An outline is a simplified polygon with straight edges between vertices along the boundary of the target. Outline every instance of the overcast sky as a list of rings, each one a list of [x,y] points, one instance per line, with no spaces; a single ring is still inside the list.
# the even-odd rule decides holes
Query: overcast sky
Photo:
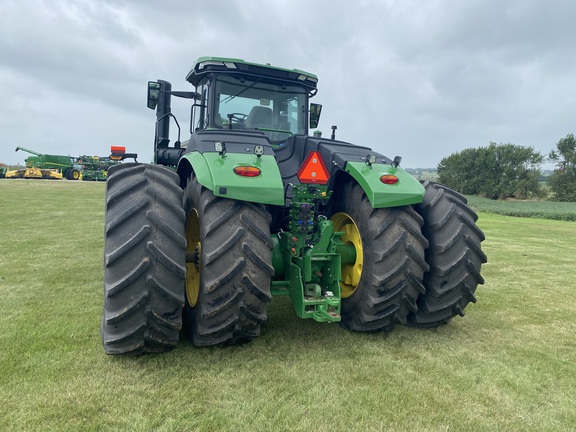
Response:
[[[151,162],[155,115],[146,106],[146,81],[160,79],[171,81],[175,90],[192,90],[184,78],[199,56],[223,56],[309,71],[319,76],[319,93],[311,100],[324,105],[319,128],[326,137],[332,124],[338,126],[336,138],[369,147],[390,157],[403,156],[402,167],[436,167],[440,159],[464,148],[486,146],[492,141],[530,146],[547,155],[559,139],[576,132],[576,0],[359,0],[353,1],[313,0],[187,0],[0,0],[0,75],[2,102],[0,106],[0,163],[23,163],[28,154],[13,151],[19,145],[44,153],[108,156],[111,145],[124,145],[143,162]],[[186,130],[189,110],[185,103],[173,103],[173,111]]]

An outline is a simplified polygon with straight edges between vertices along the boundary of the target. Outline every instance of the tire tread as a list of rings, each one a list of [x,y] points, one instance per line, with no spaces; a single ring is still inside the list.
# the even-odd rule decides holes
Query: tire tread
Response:
[[[424,202],[414,207],[424,218],[423,232],[430,244],[425,257],[430,267],[424,278],[425,292],[420,294],[417,300],[418,310],[408,315],[408,324],[412,326],[425,327],[433,327],[448,323],[454,316],[464,316],[466,306],[471,302],[476,302],[475,292],[478,284],[482,284],[484,280],[480,274],[481,265],[488,260],[481,248],[481,242],[486,238],[476,223],[478,216],[467,204],[467,200],[461,195],[447,187],[427,180],[423,185],[425,189]]]
[[[166,168],[149,164],[127,163],[110,170],[107,182],[106,201],[104,269],[104,307],[101,328],[101,333],[105,354],[143,354],[169,350],[177,344],[182,323],[182,309],[184,304],[185,250],[184,222],[178,174]]]

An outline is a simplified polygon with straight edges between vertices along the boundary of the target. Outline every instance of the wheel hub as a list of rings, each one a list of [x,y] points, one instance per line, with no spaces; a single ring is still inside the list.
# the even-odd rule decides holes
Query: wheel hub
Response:
[[[193,252],[189,253],[188,251],[186,254],[186,263],[189,264],[193,264],[196,270],[197,268],[197,271],[200,267],[200,252],[201,244],[197,243],[195,247]]]
[[[357,226],[353,219],[346,213],[342,212],[333,215],[331,219],[334,225],[334,232],[344,232],[341,239],[345,245],[354,247],[355,253],[355,260],[351,263],[343,262],[341,270],[341,275],[342,279],[340,284],[341,288],[341,297],[344,298],[350,297],[355,291],[360,281],[363,265],[363,250],[361,237]]]
[[[195,307],[200,289],[201,259],[201,248],[200,235],[199,220],[197,211],[194,209],[189,213],[186,225],[186,238],[187,242],[186,257],[186,297],[188,302],[191,307]]]

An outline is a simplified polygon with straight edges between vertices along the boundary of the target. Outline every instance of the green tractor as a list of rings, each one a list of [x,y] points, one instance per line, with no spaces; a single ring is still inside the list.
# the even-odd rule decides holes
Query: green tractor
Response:
[[[430,182],[420,183],[400,167],[401,157],[391,159],[371,149],[336,140],[334,125],[330,139],[308,131],[317,127],[322,105],[308,103],[317,91],[317,77],[311,73],[246,62],[235,58],[201,57],[185,79],[195,87],[194,92],[173,91],[168,81],[148,82],[148,107],[157,111],[153,164],[127,163],[110,168],[106,192],[104,306],[101,334],[106,354],[139,354],[169,350],[178,343],[181,330],[196,347],[245,343],[259,336],[267,318],[266,307],[274,296],[288,296],[298,316],[363,332],[390,330],[397,323],[420,327],[432,327],[448,323],[454,316],[463,316],[465,307],[475,300],[475,289],[484,282],[479,270],[487,258],[480,248],[485,236],[476,224],[477,216],[462,196],[444,186]],[[180,142],[180,126],[170,109],[172,96],[191,99],[190,140]],[[169,131],[172,117],[178,128],[178,139],[170,146]]]

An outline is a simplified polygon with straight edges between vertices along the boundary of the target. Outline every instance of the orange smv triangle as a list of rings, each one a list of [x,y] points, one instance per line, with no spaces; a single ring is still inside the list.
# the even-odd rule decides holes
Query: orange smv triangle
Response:
[[[327,168],[319,152],[317,151],[311,151],[299,169],[297,175],[301,183],[308,184],[321,184],[323,185],[327,183],[330,176]]]

